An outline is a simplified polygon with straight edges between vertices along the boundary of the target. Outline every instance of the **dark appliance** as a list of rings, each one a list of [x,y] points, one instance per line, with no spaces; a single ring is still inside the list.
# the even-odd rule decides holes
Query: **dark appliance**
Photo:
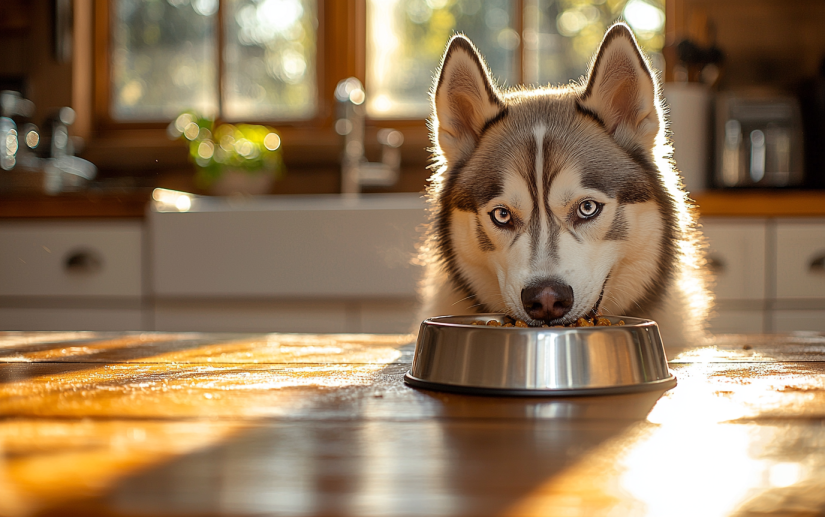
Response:
[[[725,93],[718,96],[716,102],[715,132],[716,138],[714,185],[721,188],[740,187],[762,187],[766,188],[789,187],[802,187],[804,183],[803,135],[801,114],[798,100],[792,96],[778,95]]]

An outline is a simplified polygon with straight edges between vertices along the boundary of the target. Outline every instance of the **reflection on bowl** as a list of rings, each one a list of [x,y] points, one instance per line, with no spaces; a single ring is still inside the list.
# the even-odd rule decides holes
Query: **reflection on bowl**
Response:
[[[541,396],[608,394],[672,388],[677,382],[669,369],[658,327],[654,321],[626,317],[606,316],[614,326],[570,328],[566,327],[495,327],[472,324],[476,321],[504,320],[504,314],[480,314],[469,316],[444,316],[426,319],[421,325],[412,366],[405,378],[406,383],[416,387],[475,394],[499,395]],[[626,325],[617,325],[623,319]]]

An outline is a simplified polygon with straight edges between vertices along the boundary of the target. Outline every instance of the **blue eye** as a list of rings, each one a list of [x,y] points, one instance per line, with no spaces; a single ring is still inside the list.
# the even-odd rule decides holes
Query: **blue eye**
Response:
[[[603,205],[593,200],[588,199],[583,201],[578,205],[577,214],[579,218],[584,219],[590,219],[594,217],[600,213],[601,208]]]
[[[506,208],[502,207],[498,207],[493,209],[489,214],[493,223],[500,227],[512,226],[512,215],[510,211]]]

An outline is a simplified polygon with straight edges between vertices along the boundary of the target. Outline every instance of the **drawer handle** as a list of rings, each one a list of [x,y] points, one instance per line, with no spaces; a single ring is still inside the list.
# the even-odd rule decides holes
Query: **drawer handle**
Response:
[[[75,274],[90,274],[95,273],[101,270],[103,266],[103,261],[101,256],[97,251],[86,249],[79,249],[68,253],[64,261],[64,267],[67,272]]]
[[[809,266],[809,270],[814,273],[825,273],[825,254],[820,256],[816,257],[810,262]]]
[[[707,255],[707,267],[711,272],[716,273],[722,273],[726,268],[725,264],[723,260],[717,256],[713,255]]]

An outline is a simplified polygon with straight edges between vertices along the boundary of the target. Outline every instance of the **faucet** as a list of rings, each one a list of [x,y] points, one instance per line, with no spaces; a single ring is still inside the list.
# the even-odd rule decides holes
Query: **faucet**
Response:
[[[17,163],[18,159],[18,151],[20,151],[20,140],[17,126],[12,117],[18,116],[29,117],[34,113],[34,106],[32,102],[22,98],[18,92],[14,91],[2,91],[0,94],[0,168],[7,171],[13,169]]]
[[[50,149],[51,157],[45,160],[45,166],[44,189],[47,194],[56,194],[65,190],[76,190],[86,181],[93,179],[96,175],[97,169],[91,162],[73,155],[74,147],[68,131],[69,126],[75,122],[75,111],[69,107],[62,107],[52,122],[52,133]]]
[[[48,194],[56,194],[62,191],[78,189],[85,181],[93,179],[98,171],[89,161],[73,156],[74,148],[68,129],[75,119],[75,111],[68,107],[61,108],[51,123],[51,143],[48,158],[39,158],[34,152],[40,141],[40,134],[35,124],[24,124],[21,135],[12,117],[19,116],[30,118],[34,111],[34,104],[14,91],[1,91],[0,96],[0,168],[9,172],[17,166],[28,171],[43,171],[43,190]]]
[[[335,124],[335,131],[346,138],[342,160],[342,173],[341,192],[345,194],[358,194],[363,186],[391,186],[397,182],[400,168],[400,147],[404,141],[403,134],[396,130],[385,128],[378,131],[378,140],[382,147],[382,162],[370,162],[366,159],[364,151],[365,131],[365,106],[366,94],[360,81],[356,78],[350,77],[339,82],[335,91],[335,96],[338,102],[339,116]]]

